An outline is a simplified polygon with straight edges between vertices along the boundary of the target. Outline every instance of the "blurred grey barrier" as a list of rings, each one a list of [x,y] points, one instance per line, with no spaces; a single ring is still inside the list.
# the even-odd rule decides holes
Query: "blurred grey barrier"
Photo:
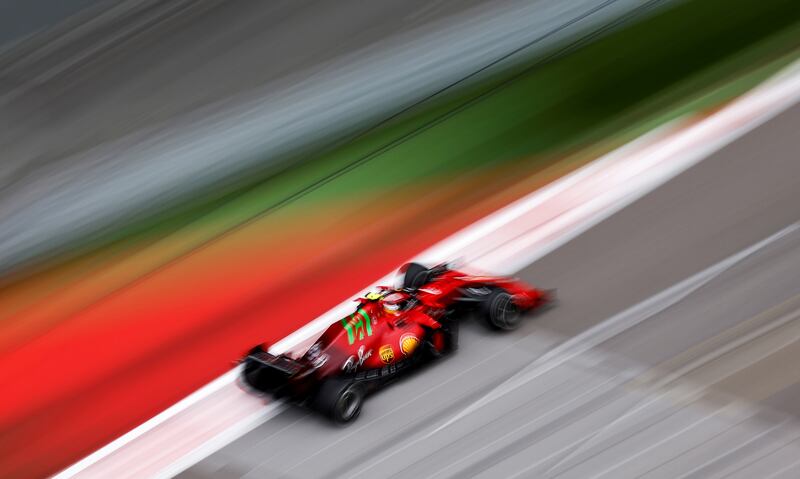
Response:
[[[77,14],[87,8],[99,3],[100,0],[63,0],[55,3],[49,0],[0,0],[0,45],[21,40],[38,31],[52,26],[69,17]]]
[[[4,153],[0,169],[0,273],[64,253],[116,227],[234,183],[258,168],[283,167],[301,152],[319,148],[373,126],[441,92],[479,80],[485,74],[552,52],[644,6],[659,6],[671,2],[636,0],[439,1],[338,2],[334,8],[324,2],[249,2],[125,0],[96,7],[1,51],[0,148]]]

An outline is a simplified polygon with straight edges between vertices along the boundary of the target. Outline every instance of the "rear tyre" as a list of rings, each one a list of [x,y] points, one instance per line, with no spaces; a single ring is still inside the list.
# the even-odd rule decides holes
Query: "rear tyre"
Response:
[[[356,419],[360,414],[365,395],[365,391],[363,386],[351,380],[337,379],[329,379],[323,383],[314,400],[314,407],[319,411],[327,416],[337,424],[346,424]]]
[[[483,303],[483,310],[484,318],[491,327],[503,330],[511,330],[516,329],[519,325],[522,317],[521,312],[517,306],[513,301],[513,296],[504,290],[500,289],[496,289],[486,297]]]
[[[418,263],[409,263],[404,266],[405,272],[404,271],[403,288],[406,289],[417,289],[427,283],[429,279],[430,270],[424,266]]]

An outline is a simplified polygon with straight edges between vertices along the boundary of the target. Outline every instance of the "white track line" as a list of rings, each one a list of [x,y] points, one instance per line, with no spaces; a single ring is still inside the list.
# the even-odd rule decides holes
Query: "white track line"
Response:
[[[673,122],[619,149],[488,216],[420,254],[416,260],[430,263],[460,257],[470,265],[499,272],[513,272],[552,251],[736,139],[774,117],[800,100],[800,71],[793,65],[719,112],[691,126],[680,128],[682,122]],[[280,406],[273,403],[265,409],[262,401],[243,392],[234,393],[237,367],[128,433],[56,475],[58,479],[77,477],[166,477],[178,473],[266,421],[279,411]],[[306,348],[328,325],[351,310],[353,304],[348,300],[273,345],[271,351],[282,352]],[[207,412],[220,407],[229,412],[222,421]],[[157,455],[161,458],[142,467],[144,459]],[[374,284],[390,284],[393,277],[385,276]]]

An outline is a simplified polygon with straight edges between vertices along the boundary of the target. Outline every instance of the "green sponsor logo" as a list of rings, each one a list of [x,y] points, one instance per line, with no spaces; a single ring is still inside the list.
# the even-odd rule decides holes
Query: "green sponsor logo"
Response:
[[[357,339],[360,341],[364,339],[365,335],[370,336],[373,334],[371,324],[371,320],[369,315],[364,309],[359,309],[357,312],[341,320],[343,327],[347,333],[348,337],[348,342],[352,345]]]

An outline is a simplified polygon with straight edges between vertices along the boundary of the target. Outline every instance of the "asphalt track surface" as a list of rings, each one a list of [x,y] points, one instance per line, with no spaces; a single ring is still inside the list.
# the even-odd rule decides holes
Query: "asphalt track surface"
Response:
[[[179,475],[184,478],[285,477],[654,477],[794,477],[800,476],[800,373],[796,366],[800,349],[800,232],[795,228],[800,216],[799,106],[795,106],[519,273],[532,283],[559,287],[560,306],[533,318],[517,331],[507,334],[491,333],[474,321],[465,321],[458,353],[370,397],[357,423],[339,429],[303,409],[291,408]],[[607,338],[593,334],[620,320],[630,325]],[[543,364],[536,359],[568,341],[573,345]],[[674,286],[669,295],[658,294]]]

